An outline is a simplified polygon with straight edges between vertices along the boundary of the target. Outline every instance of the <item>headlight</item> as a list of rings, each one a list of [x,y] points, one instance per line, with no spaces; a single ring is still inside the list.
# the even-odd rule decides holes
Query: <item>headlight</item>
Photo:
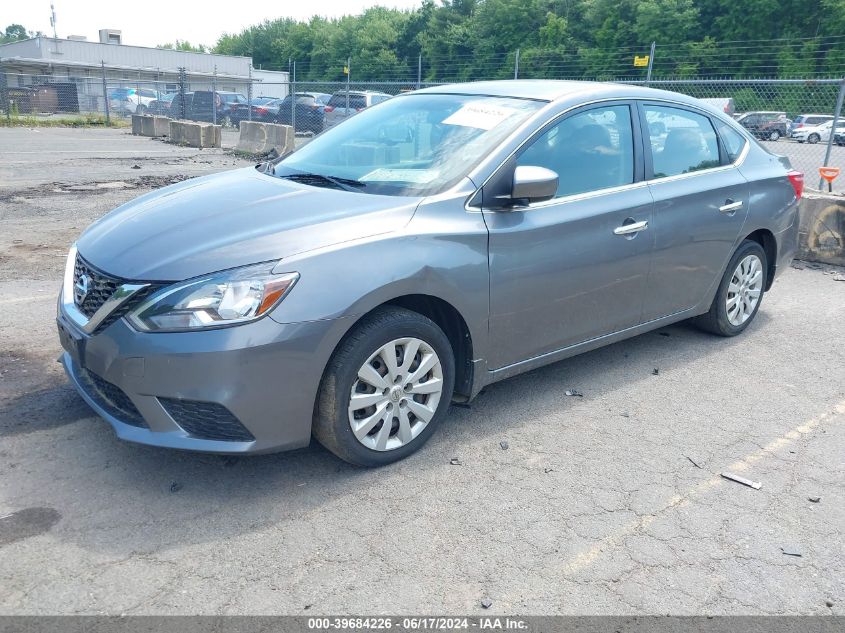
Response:
[[[281,301],[299,278],[299,273],[271,274],[275,262],[220,272],[172,285],[154,294],[127,317],[136,329],[149,332],[180,331],[216,328],[239,324],[260,318]]]

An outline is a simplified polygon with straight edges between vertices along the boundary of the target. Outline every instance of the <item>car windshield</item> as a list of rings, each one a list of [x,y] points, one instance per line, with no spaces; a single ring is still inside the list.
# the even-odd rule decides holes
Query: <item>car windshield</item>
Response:
[[[543,106],[545,102],[512,98],[471,95],[417,94],[392,99],[366,110],[324,133],[283,160],[275,168],[276,175],[281,177],[308,174],[359,182],[361,192],[388,195],[431,195],[444,191],[455,184],[533,113]]]

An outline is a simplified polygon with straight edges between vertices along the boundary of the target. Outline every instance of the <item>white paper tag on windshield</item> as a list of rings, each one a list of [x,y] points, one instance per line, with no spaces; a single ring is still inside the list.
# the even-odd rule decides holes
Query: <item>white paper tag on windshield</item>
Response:
[[[399,182],[405,182],[419,184],[424,184],[430,182],[436,178],[439,174],[438,170],[426,169],[401,169],[379,168],[359,178],[360,181]]]
[[[466,104],[441,122],[444,124],[460,126],[486,130],[490,130],[515,113],[514,109],[496,105],[492,105],[483,101],[474,101]]]

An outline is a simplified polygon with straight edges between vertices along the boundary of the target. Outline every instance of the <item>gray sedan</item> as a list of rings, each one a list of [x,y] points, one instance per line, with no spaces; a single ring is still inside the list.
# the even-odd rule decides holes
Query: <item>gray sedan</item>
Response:
[[[70,252],[57,312],[65,370],[82,396],[126,441],[220,453],[257,453],[305,447],[313,437],[344,460],[367,467],[390,463],[417,451],[447,418],[450,403],[471,401],[487,384],[687,318],[721,337],[738,335],[752,322],[777,273],[787,266],[795,251],[802,177],[727,116],[690,97],[638,87],[580,82],[501,81],[437,87],[399,96],[361,112],[276,163],[191,180],[149,193],[111,212],[86,230]]]

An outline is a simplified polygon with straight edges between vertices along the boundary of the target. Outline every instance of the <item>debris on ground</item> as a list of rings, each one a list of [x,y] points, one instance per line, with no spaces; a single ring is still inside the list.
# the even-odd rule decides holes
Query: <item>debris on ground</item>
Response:
[[[796,546],[790,545],[780,547],[784,555],[798,557],[803,557],[801,552]]]
[[[833,281],[840,281],[845,282],[845,275],[840,274],[833,276]]]
[[[553,468],[549,467],[545,467],[544,469],[544,473],[547,474],[553,472]]]
[[[489,598],[485,598],[481,600],[481,605],[484,609],[488,609],[492,606],[492,602]]]
[[[629,418],[630,416],[628,412],[622,412],[620,415],[625,418]]]
[[[654,368],[652,371],[652,375],[656,375],[655,376],[659,375],[659,368]]]
[[[136,164],[132,166],[132,169],[141,169],[141,166],[137,164]]]
[[[509,445],[507,441],[501,441],[500,444],[501,449],[503,450],[507,450],[509,447]]]
[[[179,492],[183,487],[181,483],[177,482],[172,482],[170,486],[170,492],[173,493]]]
[[[462,466],[463,465],[459,458],[455,457],[451,458],[450,463],[452,465],[458,466]]]
[[[720,473],[721,477],[728,479],[752,488],[759,490],[763,484],[753,481],[732,473],[724,472]]]
[[[573,389],[574,390],[566,390],[565,393],[566,396],[575,397],[583,397],[582,393],[578,391]]]
[[[694,466],[697,468],[701,469],[703,467],[698,464],[698,463],[688,456],[685,456],[688,461]]]
[[[821,499],[821,497],[819,496],[811,496],[807,499],[812,503],[819,503]]]
[[[834,602],[831,600],[826,600],[825,605],[830,608],[831,608],[834,606]]]
[[[798,270],[802,270],[805,268],[805,264],[802,262],[798,260],[794,260],[791,265],[791,267]]]

